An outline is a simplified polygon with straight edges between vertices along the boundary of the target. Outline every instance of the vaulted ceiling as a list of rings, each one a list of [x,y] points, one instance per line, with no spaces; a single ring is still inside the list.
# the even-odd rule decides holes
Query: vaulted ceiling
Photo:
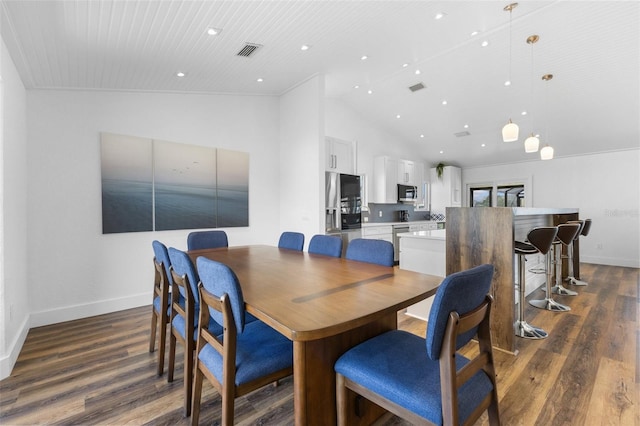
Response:
[[[542,145],[553,145],[556,157],[635,148],[640,145],[640,2],[631,1],[523,1],[510,12],[503,10],[509,2],[483,1],[419,1],[397,0],[367,1],[298,1],[106,0],[44,1],[0,0],[2,37],[27,89],[72,89],[264,95],[279,95],[319,73],[326,77],[326,96],[339,98],[363,116],[415,146],[416,156],[466,167],[540,159],[538,153],[526,154],[522,145],[530,132],[539,133]],[[501,130],[510,118],[521,127],[518,142],[502,143]],[[539,41],[533,45],[525,43],[528,36],[539,35]],[[426,88],[413,92],[409,87],[420,83]],[[245,57],[238,54],[246,47],[254,52]],[[552,73],[554,78],[545,82],[540,77]],[[207,34],[210,27],[221,31],[216,35]]]

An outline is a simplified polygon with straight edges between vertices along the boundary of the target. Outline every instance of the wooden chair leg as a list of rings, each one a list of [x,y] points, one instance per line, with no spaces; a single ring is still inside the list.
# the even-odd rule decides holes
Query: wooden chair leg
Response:
[[[161,316],[160,337],[158,357],[157,365],[158,363],[157,372],[157,376],[162,376],[164,371],[165,350],[166,344],[166,336],[167,332],[166,321],[163,321]]]
[[[189,417],[191,413],[192,393],[193,382],[194,368],[193,343],[189,344],[189,340],[193,341],[192,339],[188,339],[185,346],[184,359],[184,391],[185,395],[184,408],[185,417]]]
[[[168,383],[173,382],[174,370],[175,362],[176,340],[175,334],[174,336],[172,330],[170,335],[169,350],[169,354],[168,377]]]
[[[194,371],[194,380],[192,400],[192,408],[191,412],[192,426],[197,426],[199,421],[199,415],[201,400],[201,395],[203,379],[203,373],[199,370],[198,361],[197,359]]]
[[[222,426],[233,426],[234,418],[234,409],[235,399],[234,384],[228,384],[226,380],[223,384],[222,395],[222,415],[221,422]]]
[[[347,426],[347,420],[348,414],[347,412],[348,408],[347,393],[348,391],[345,385],[345,378],[340,374],[336,374],[336,396],[337,422],[338,426]]]
[[[158,317],[157,317],[153,304],[152,304],[151,308],[152,312],[151,321],[151,329],[149,347],[149,352],[154,352],[155,348],[157,321]]]

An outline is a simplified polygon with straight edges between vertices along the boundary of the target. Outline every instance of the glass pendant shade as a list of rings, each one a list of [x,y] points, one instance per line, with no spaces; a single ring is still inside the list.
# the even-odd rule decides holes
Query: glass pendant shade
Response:
[[[502,131],[503,142],[513,142],[518,140],[519,128],[517,124],[513,123],[510,118],[508,125],[507,123],[503,128]]]
[[[554,150],[551,146],[547,145],[540,150],[540,154],[541,160],[549,160],[553,159],[554,151]]]
[[[524,142],[525,150],[526,153],[533,153],[538,151],[539,147],[539,140],[535,135],[531,134]]]

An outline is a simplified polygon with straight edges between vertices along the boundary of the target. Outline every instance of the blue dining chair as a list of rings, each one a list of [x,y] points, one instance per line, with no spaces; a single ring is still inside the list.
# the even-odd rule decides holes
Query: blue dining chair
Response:
[[[183,372],[184,392],[184,415],[189,417],[191,410],[193,374],[195,342],[197,337],[198,315],[200,302],[197,288],[200,278],[189,256],[183,251],[170,247],[168,251],[171,264],[171,271],[173,283],[171,302],[171,329],[169,349],[168,382],[173,382],[175,362],[176,342],[180,342],[184,347],[184,368]],[[212,324],[214,333],[222,333],[222,328],[217,324]]]
[[[166,341],[166,329],[169,322],[170,308],[170,289],[173,284],[172,278],[170,270],[171,264],[166,246],[160,241],[154,240],[152,244],[154,255],[154,266],[155,272],[152,305],[151,330],[149,346],[149,352],[155,351],[156,335],[157,330],[159,334],[159,345],[157,374],[162,375],[164,371],[164,365]]]
[[[189,251],[193,250],[219,248],[222,247],[228,247],[228,240],[226,232],[221,230],[212,230],[210,231],[195,231],[190,233],[187,238],[187,246]]]
[[[351,390],[400,417],[414,424],[456,425],[463,424],[473,424],[487,409],[490,424],[499,426],[500,422],[490,330],[490,312],[493,299],[489,294],[494,269],[492,265],[483,265],[447,276],[438,289],[431,309],[425,338],[400,330],[392,330],[370,339],[345,352],[335,363],[338,415],[338,425],[346,426],[347,416],[347,389]],[[456,351],[470,341],[477,333],[480,353],[471,361]]]
[[[335,257],[341,257],[342,251],[342,239],[337,236],[327,235],[323,235],[319,234],[312,237],[309,243],[308,251],[309,253],[318,254]]]
[[[279,239],[278,246],[279,248],[292,249],[290,250],[302,251],[303,249],[305,236],[302,233],[286,231],[281,234]]]
[[[377,264],[384,266],[393,266],[394,262],[394,257],[393,244],[385,240],[368,239],[356,238],[349,243],[345,254],[345,258],[358,261]]]
[[[198,425],[203,377],[207,378],[221,395],[222,403],[221,425],[230,426],[234,423],[234,404],[236,398],[292,374],[293,370],[293,343],[262,321],[245,322],[245,304],[241,287],[236,275],[228,266],[199,256],[196,263],[202,280],[199,286],[201,305],[199,324],[207,324],[211,318],[224,329],[224,334],[216,334],[199,325],[196,351],[195,378],[193,392],[192,425]]]

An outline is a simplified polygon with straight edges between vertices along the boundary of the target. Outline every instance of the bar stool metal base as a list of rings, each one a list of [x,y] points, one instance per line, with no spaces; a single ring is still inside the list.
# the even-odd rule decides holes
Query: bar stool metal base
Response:
[[[572,310],[570,307],[559,303],[554,300],[549,298],[546,298],[542,300],[532,300],[528,302],[536,308],[543,309],[554,312],[564,312]]]
[[[568,280],[571,285],[580,286],[586,286],[589,284],[585,281],[579,280],[572,276],[568,277],[567,278],[567,282]]]
[[[576,291],[570,290],[559,284],[560,285],[553,286],[551,290],[554,294],[562,295],[575,296],[578,294]]]
[[[524,321],[516,321],[515,327],[515,335],[523,338],[534,339],[543,339],[547,337],[548,333],[542,329],[531,325]]]

